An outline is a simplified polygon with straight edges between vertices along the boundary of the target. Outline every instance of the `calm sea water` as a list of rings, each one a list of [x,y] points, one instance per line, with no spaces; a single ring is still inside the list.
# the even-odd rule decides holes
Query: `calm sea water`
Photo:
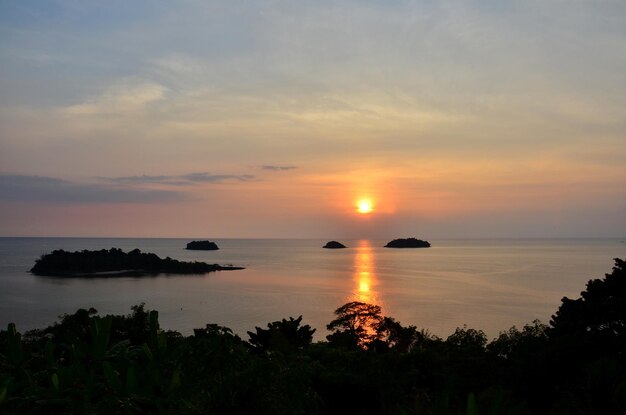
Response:
[[[303,315],[304,322],[318,329],[317,338],[321,340],[326,333],[325,326],[333,317],[333,310],[347,302],[357,300],[381,305],[385,314],[443,337],[452,333],[456,327],[465,325],[484,330],[491,338],[514,325],[520,326],[537,318],[546,323],[558,307],[563,296],[577,297],[588,279],[601,277],[612,269],[614,257],[626,258],[626,244],[618,240],[591,239],[571,240],[430,240],[434,247],[427,249],[385,249],[383,240],[343,240],[351,248],[340,250],[321,249],[326,241],[318,240],[217,239],[220,251],[185,251],[186,239],[20,238],[0,238],[0,326],[14,321],[21,331],[50,325],[59,315],[94,306],[101,313],[129,313],[132,305],[144,302],[147,308],[159,310],[161,326],[188,334],[210,322],[225,325],[246,338],[246,331],[282,318]],[[75,250],[111,248],[136,249],[182,260],[194,260],[247,267],[241,271],[223,271],[204,275],[75,279],[65,279],[33,276],[28,271],[38,257],[55,249]]]

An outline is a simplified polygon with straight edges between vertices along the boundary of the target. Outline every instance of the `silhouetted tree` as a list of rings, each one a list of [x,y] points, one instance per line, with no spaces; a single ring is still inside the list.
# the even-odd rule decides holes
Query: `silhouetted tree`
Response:
[[[337,317],[327,325],[327,329],[335,332],[326,337],[331,344],[352,348],[359,347],[364,348],[371,342],[378,338],[378,329],[383,320],[380,306],[355,301],[345,304],[334,311]]]
[[[446,339],[446,344],[455,348],[462,349],[467,351],[482,352],[487,342],[487,337],[483,331],[465,327],[461,328],[457,327],[454,333]]]
[[[424,331],[419,331],[416,326],[411,325],[407,327],[403,326],[392,317],[384,317],[379,325],[377,329],[377,339],[372,342],[371,346],[377,351],[392,350],[402,353],[410,352],[415,346],[422,344],[430,339],[430,335]]]
[[[73,314],[65,314],[60,316],[61,320],[60,322],[55,322],[53,326],[51,326],[42,331],[38,331],[34,337],[37,335],[44,337],[48,336],[60,341],[63,340],[70,342],[79,340],[82,341],[87,341],[90,335],[91,318],[97,314],[97,310],[92,307],[88,309],[79,309]]]
[[[571,411],[573,406],[581,409],[581,413],[605,414],[626,413],[626,402],[622,397],[626,388],[626,261],[615,257],[615,264],[610,274],[605,274],[604,279],[594,279],[587,282],[586,288],[578,299],[563,298],[561,306],[553,316],[548,330],[549,342],[547,365],[547,375],[552,377],[551,382],[559,387],[554,392],[558,408],[562,408],[563,413]]]
[[[112,329],[112,341],[120,341],[127,338],[133,345],[139,345],[144,343],[148,343],[150,334],[150,322],[149,320],[150,310],[145,310],[145,302],[131,307],[132,313],[126,316],[120,315],[112,316],[113,320]]]
[[[256,333],[247,331],[250,338],[249,343],[253,351],[258,352],[264,352],[279,351],[283,353],[291,353],[302,349],[311,344],[313,335],[316,330],[307,325],[300,326],[302,319],[302,315],[295,319],[291,316],[289,320],[283,319],[279,321],[268,323],[268,329],[263,329],[259,327],[255,327]]]
[[[579,353],[591,356],[595,358],[600,356],[625,358],[626,348],[626,261],[615,257],[615,264],[611,274],[605,274],[605,279],[594,279],[587,282],[586,289],[581,292],[581,297],[574,300],[564,297],[561,305],[551,320],[549,334],[552,339],[563,339],[566,343],[575,342]]]
[[[446,362],[446,369],[450,371],[447,375],[449,384],[462,395],[480,390],[487,386],[488,381],[485,348],[487,341],[487,337],[483,331],[465,327],[461,328],[456,328],[455,332],[448,337],[443,344],[443,352]]]
[[[515,391],[520,396],[524,396],[532,409],[532,413],[540,413],[547,410],[553,397],[553,379],[547,375],[548,363],[547,351],[548,347],[547,325],[543,324],[538,320],[534,320],[531,324],[527,324],[520,330],[514,326],[508,330],[501,332],[497,338],[486,346],[494,381],[505,387]]]
[[[526,324],[521,331],[514,326],[506,331],[500,332],[499,336],[487,346],[487,350],[499,358],[510,360],[528,360],[528,356],[534,354],[538,349],[542,349],[546,347],[548,326],[542,323],[538,320],[534,320],[531,324]]]

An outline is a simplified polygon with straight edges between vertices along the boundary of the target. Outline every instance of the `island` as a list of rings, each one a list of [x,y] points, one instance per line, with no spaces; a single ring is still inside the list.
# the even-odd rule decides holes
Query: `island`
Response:
[[[186,249],[189,250],[218,250],[219,248],[215,242],[207,241],[209,240],[205,240],[203,241],[194,241],[190,242],[186,245]]]
[[[431,244],[427,241],[422,240],[414,238],[402,238],[400,239],[395,239],[389,242],[384,246],[387,248],[426,248],[431,247]]]
[[[162,273],[171,274],[202,274],[210,272],[225,270],[238,270],[244,268],[197,262],[183,262],[167,257],[163,259],[153,253],[143,253],[138,248],[127,253],[118,248],[112,248],[108,250],[104,249],[95,251],[86,250],[73,252],[61,250],[55,250],[49,254],[42,255],[35,263],[30,272],[40,276],[73,277],[139,276],[146,275],[154,275]]]
[[[326,243],[326,245],[322,247],[324,248],[329,249],[339,249],[346,248],[346,246],[339,242],[334,240]]]

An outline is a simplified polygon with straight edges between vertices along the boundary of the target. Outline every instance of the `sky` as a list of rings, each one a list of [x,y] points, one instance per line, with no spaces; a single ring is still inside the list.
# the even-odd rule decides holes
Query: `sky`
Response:
[[[626,3],[622,0],[445,0],[439,1],[353,0],[182,1],[0,0],[0,236],[67,236],[257,238],[473,238],[626,237]],[[356,207],[361,199],[369,199],[373,211],[360,214]]]

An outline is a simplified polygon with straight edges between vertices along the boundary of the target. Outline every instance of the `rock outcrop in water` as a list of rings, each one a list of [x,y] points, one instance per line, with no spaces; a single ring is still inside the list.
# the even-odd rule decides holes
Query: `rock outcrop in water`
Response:
[[[201,262],[183,262],[167,257],[163,259],[153,253],[142,253],[138,248],[126,253],[116,247],[109,250],[104,249],[97,251],[90,251],[86,250],[74,252],[69,252],[62,250],[56,250],[49,254],[43,255],[37,260],[30,272],[36,275],[47,276],[72,277],[109,276],[128,276],[153,275],[161,273],[174,274],[202,274],[222,270],[244,269],[239,267],[223,266]]]
[[[407,238],[403,239],[395,239],[387,243],[384,247],[391,248],[427,248],[431,246],[429,242],[422,240],[414,238]]]
[[[330,241],[326,243],[326,245],[322,247],[328,249],[339,249],[346,248],[346,246],[341,243],[337,241]]]
[[[194,241],[190,242],[186,245],[186,249],[189,250],[218,250],[219,248],[215,242],[207,241],[209,240],[205,240],[203,241]]]

